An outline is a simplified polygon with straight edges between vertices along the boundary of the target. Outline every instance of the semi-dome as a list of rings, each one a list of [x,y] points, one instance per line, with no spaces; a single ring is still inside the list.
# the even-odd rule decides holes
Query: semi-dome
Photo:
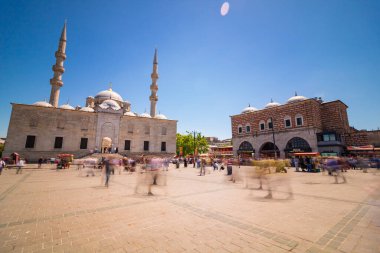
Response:
[[[68,104],[63,104],[65,105],[62,105],[58,108],[63,109],[70,110],[74,110],[76,109],[72,106]]]
[[[99,105],[102,109],[106,109],[110,108],[114,110],[120,110],[121,108],[117,102],[113,100],[109,99],[108,99],[104,101]]]
[[[126,116],[136,116],[136,114],[130,111],[126,112],[123,114]]]
[[[51,104],[45,101],[37,101],[39,102],[35,102],[33,105],[37,106],[46,107],[53,107]]]
[[[297,91],[295,94],[296,95],[288,99],[287,103],[291,103],[305,100],[307,99],[306,97],[297,95]]]
[[[154,117],[157,119],[167,119],[167,117],[166,116],[162,114],[159,114]]]
[[[114,92],[110,87],[110,89],[102,91],[97,94],[96,93],[95,99],[100,100],[104,99],[105,100],[109,99],[114,100],[121,102],[123,102],[123,100],[121,96],[118,93]]]
[[[94,109],[90,107],[84,107],[79,110],[81,111],[90,112],[94,112]]]
[[[242,113],[247,113],[255,111],[259,110],[258,109],[254,107],[251,107],[249,103],[248,107],[244,108],[242,111]]]
[[[277,102],[274,102],[271,98],[271,102],[266,105],[265,108],[270,108],[278,106],[282,105],[281,104]]]
[[[143,113],[139,115],[140,117],[151,118],[151,115],[145,112],[146,113]]]

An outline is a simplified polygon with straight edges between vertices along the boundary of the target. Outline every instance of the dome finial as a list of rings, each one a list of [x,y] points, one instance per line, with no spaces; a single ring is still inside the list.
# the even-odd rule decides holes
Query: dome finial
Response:
[[[273,103],[273,99],[271,97],[271,103]]]
[[[109,82],[108,86],[109,84],[109,91],[112,91],[112,82]]]
[[[248,107],[251,107],[249,102]]]
[[[69,103],[69,99],[68,97],[66,105],[67,104],[68,106]]]
[[[297,91],[295,91],[295,96],[299,96],[297,94]]]

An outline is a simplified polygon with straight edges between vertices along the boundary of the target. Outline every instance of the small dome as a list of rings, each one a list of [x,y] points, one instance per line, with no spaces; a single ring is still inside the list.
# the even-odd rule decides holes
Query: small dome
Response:
[[[288,99],[287,103],[291,103],[305,100],[307,99],[306,97],[297,95],[297,93],[294,94],[296,95]]]
[[[270,108],[278,106],[282,105],[281,104],[277,102],[274,102],[272,99],[271,102],[266,105],[265,108]]]
[[[90,107],[84,107],[79,110],[81,111],[90,112],[94,112],[94,109]]]
[[[110,108],[114,110],[120,110],[121,108],[117,102],[113,100],[108,99],[108,100],[103,101],[102,104],[98,105],[103,109],[107,109]]]
[[[62,109],[71,110],[75,110],[75,108],[68,104],[63,104],[65,105],[62,105],[58,108]]]
[[[46,107],[53,107],[51,104],[45,101],[39,101],[33,104],[33,105],[37,106]]]
[[[247,113],[257,111],[258,109],[254,107],[251,107],[249,104],[248,107],[244,108],[242,111],[242,113]]]
[[[166,116],[162,114],[159,114],[154,117],[157,119],[167,119],[167,117]]]
[[[115,100],[121,102],[123,102],[123,100],[121,96],[118,93],[114,92],[110,87],[110,89],[102,91],[97,94],[96,94],[95,98],[100,100],[102,99],[111,100]]]
[[[143,113],[139,115],[140,117],[151,118],[151,115],[145,112],[146,113]]]
[[[130,112],[125,112],[124,115],[127,116],[136,116],[136,114],[132,112],[128,111]]]

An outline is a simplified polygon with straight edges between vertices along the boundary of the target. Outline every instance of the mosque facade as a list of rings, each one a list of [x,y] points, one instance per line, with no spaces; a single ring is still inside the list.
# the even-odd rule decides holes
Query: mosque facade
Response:
[[[25,104],[11,103],[12,110],[3,157],[9,157],[14,151],[22,157],[33,161],[41,157],[48,158],[55,157],[59,154],[65,153],[72,154],[76,157],[81,157],[94,152],[102,152],[110,150],[127,155],[153,154],[158,155],[171,155],[176,153],[176,143],[177,121],[168,119],[165,115],[156,113],[156,106],[158,99],[157,93],[158,89],[157,81],[159,77],[158,70],[157,50],[155,50],[153,65],[153,71],[151,75],[152,82],[150,86],[151,94],[149,98],[150,102],[150,113],[137,114],[131,111],[131,104],[110,88],[99,92],[94,97],[90,96],[86,98],[84,107],[74,107],[68,104],[59,105],[59,98],[60,90],[63,85],[62,76],[65,70],[63,66],[66,56],[66,23],[62,31],[58,48],[55,54],[56,62],[53,66],[54,77],[50,79],[51,89],[49,102],[45,101],[40,101],[31,105]]]
[[[349,146],[361,146],[370,144],[366,131],[359,131],[350,127],[347,112],[347,105],[339,100],[325,102],[320,98],[307,98],[296,94],[290,98],[283,104],[271,101],[262,109],[258,109],[249,105],[240,114],[231,116],[232,139],[234,155],[259,158],[273,157],[284,158],[292,156],[295,153],[303,153],[318,152],[322,155],[342,155],[346,153]]]

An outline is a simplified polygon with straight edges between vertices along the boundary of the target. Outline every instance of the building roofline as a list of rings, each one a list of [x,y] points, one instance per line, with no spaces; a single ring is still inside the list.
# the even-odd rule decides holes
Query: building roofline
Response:
[[[326,102],[322,102],[322,104],[326,104],[335,102],[339,102],[346,106],[347,109],[349,107],[343,102],[339,99],[335,100]]]
[[[308,101],[314,101],[318,103],[321,103],[315,98],[307,98],[307,99],[300,101],[296,101],[296,102],[280,104],[280,105],[274,107],[258,109],[259,110],[255,111],[243,113],[232,115],[229,116],[231,117],[238,116],[246,114],[251,114],[266,110],[274,110],[276,108],[280,108],[285,106],[292,105],[299,103],[302,103]]]

